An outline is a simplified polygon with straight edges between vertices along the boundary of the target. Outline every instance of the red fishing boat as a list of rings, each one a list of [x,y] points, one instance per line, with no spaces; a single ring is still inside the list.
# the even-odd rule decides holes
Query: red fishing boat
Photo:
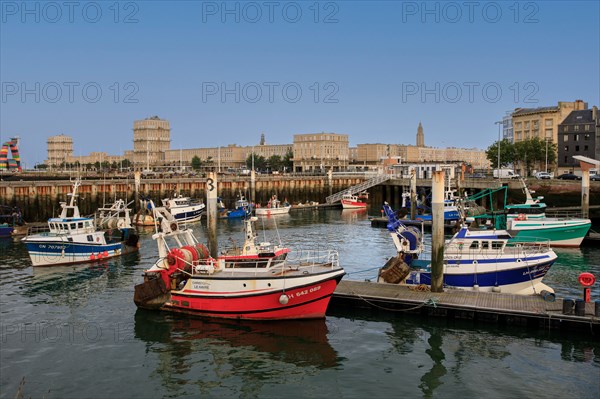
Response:
[[[341,201],[343,209],[363,209],[367,207],[368,192],[364,191],[359,194],[358,196],[354,195],[350,192],[344,195],[343,196]]]
[[[252,220],[248,221],[246,227],[246,241],[241,249],[227,251],[217,258],[210,257],[205,246],[197,241],[190,229],[182,228],[169,220],[167,215],[160,219],[160,228],[153,236],[159,248],[159,258],[153,266],[144,272],[144,282],[135,287],[134,301],[139,308],[157,309],[208,317],[262,320],[305,319],[324,317],[331,296],[345,272],[339,265],[339,257],[337,251],[302,251],[302,258],[290,259],[288,248],[267,243],[258,243],[251,227]]]

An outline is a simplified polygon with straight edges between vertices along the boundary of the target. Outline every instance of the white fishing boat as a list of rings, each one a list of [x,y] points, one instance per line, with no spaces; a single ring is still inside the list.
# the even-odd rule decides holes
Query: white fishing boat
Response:
[[[200,220],[202,215],[206,209],[205,203],[193,201],[191,198],[175,194],[172,198],[163,199],[162,204],[178,223],[181,222],[195,222]]]
[[[70,195],[70,203],[61,202],[61,215],[57,218],[49,218],[48,223],[49,231],[26,236],[22,240],[25,244],[32,262],[33,266],[51,266],[87,262],[110,258],[139,250],[138,237],[131,225],[128,212],[123,214],[126,218],[120,224],[116,230],[104,231],[97,228],[94,218],[82,217],[76,204],[77,190],[80,185],[79,179],[74,182],[73,191]]]
[[[490,291],[527,295],[538,294],[543,290],[554,292],[541,281],[557,258],[547,241],[525,243],[512,241],[509,233],[504,230],[471,230],[464,226],[450,239],[444,243],[443,282],[445,287],[456,289]],[[423,233],[418,228],[404,225],[395,215],[387,203],[383,207],[388,220],[387,226],[398,253],[397,257],[391,259],[380,271],[377,281],[415,285],[431,285],[431,260],[427,256],[422,239]]]
[[[266,206],[262,207],[256,206],[255,211],[256,216],[270,216],[275,215],[288,214],[291,208],[291,204],[286,201],[282,202],[278,200],[276,195],[273,195]]]

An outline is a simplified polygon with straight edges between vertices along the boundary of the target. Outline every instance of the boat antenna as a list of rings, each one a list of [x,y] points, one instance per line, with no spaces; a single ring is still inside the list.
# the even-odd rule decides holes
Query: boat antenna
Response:
[[[277,236],[278,242],[279,240],[279,244],[281,247],[282,243],[278,229],[277,224],[275,219],[274,218],[274,223]]]

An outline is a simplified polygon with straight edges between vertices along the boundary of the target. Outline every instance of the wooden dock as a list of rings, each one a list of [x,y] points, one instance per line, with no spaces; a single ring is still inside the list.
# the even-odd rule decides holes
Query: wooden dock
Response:
[[[595,315],[595,302],[585,303],[585,316],[577,316],[573,314],[563,314],[563,299],[557,298],[552,302],[546,301],[540,296],[527,296],[488,292],[453,290],[447,289],[441,293],[430,292],[426,286],[412,287],[401,285],[363,281],[342,280],[336,289],[331,300],[330,307],[357,308],[364,308],[392,313],[409,313],[427,316],[464,319],[510,325],[518,325],[543,329],[580,330],[600,339],[600,316]]]

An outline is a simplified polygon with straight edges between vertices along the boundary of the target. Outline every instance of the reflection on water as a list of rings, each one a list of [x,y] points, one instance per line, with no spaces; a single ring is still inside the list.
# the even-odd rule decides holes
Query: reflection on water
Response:
[[[400,380],[418,382],[418,392],[414,390],[400,391],[409,396],[420,397],[459,397],[473,395],[477,397],[534,397],[551,391],[554,397],[596,397],[600,389],[600,343],[592,337],[567,333],[536,331],[525,331],[521,328],[508,326],[500,327],[461,320],[427,319],[413,315],[381,315],[368,310],[360,311],[334,308],[329,317],[342,327],[348,319],[360,326],[361,334],[355,338],[352,333],[345,336],[344,348],[335,347],[343,355],[349,347],[360,345],[359,340],[369,343],[361,346],[360,360],[367,366],[374,359],[381,359],[381,367],[391,375],[389,380],[393,380],[395,371],[390,365],[401,365],[401,376],[395,375]],[[344,368],[357,359],[350,357],[349,361],[341,363]],[[385,341],[381,339],[380,331],[384,332]],[[379,375],[380,381],[385,379]]]
[[[197,375],[200,359],[203,363],[201,368],[210,367],[213,372],[203,376],[201,386],[202,392],[209,395],[228,385],[230,379],[239,378],[243,381],[243,390],[251,386],[254,393],[260,391],[263,384],[270,383],[281,372],[286,372],[280,376],[284,380],[293,376],[302,376],[315,375],[321,370],[338,366],[343,359],[339,359],[337,353],[329,343],[327,338],[332,322],[324,320],[284,321],[280,322],[258,322],[231,320],[202,319],[141,310],[135,312],[135,337],[145,342],[147,351],[158,355],[158,363],[153,374],[163,380],[163,384],[171,390],[182,384],[196,384],[194,380],[183,378],[187,374]]]
[[[548,397],[598,397],[600,386],[600,344],[589,337],[461,321],[353,310],[331,309],[326,320],[265,323],[195,319],[157,312],[138,311],[133,303],[133,286],[141,281],[142,272],[153,264],[157,256],[151,228],[141,230],[141,252],[92,264],[32,269],[24,246],[19,240],[0,240],[0,386],[0,399],[13,397],[20,379],[26,377],[25,397],[90,398],[143,397],[423,397]],[[278,237],[294,250],[317,246],[337,249],[348,279],[372,278],[395,250],[386,229],[371,228],[367,213],[333,210],[300,212],[281,218],[265,218],[256,225],[260,239]],[[582,270],[600,275],[600,250],[593,248],[577,250],[557,249],[559,258],[545,280],[560,293],[581,296],[577,277]],[[219,220],[219,243],[224,246],[229,239],[243,241],[242,221]],[[201,242],[206,242],[205,220],[190,225]]]

